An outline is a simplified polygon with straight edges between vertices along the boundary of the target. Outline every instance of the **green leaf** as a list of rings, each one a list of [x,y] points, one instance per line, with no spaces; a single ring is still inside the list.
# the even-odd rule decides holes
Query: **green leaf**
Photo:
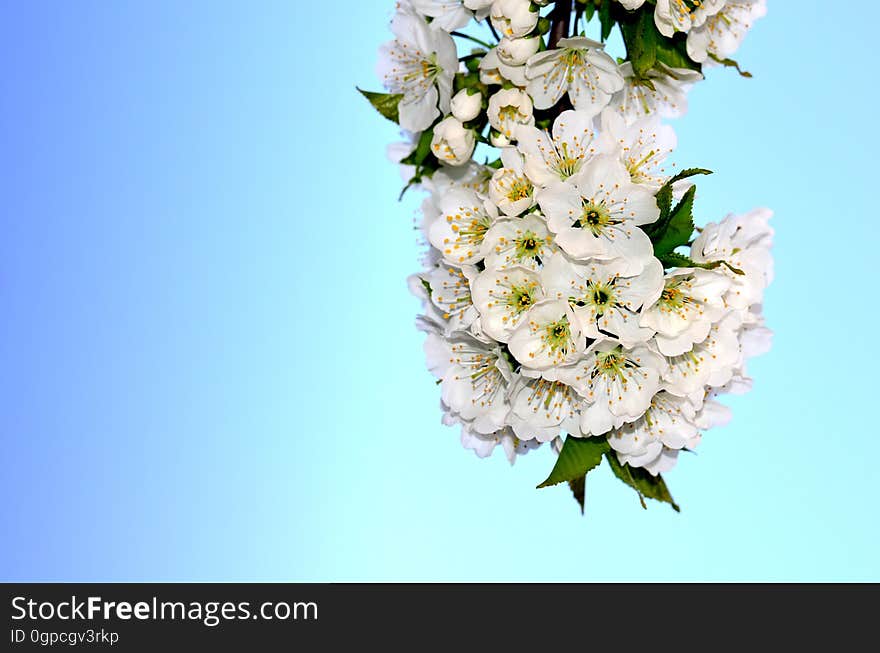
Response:
[[[401,164],[420,166],[424,164],[426,159],[431,152],[431,144],[433,137],[433,128],[430,128],[421,133],[415,149],[412,153],[400,161]]]
[[[602,455],[610,449],[605,437],[589,437],[579,438],[568,435],[562,449],[548,478],[536,487],[541,488],[551,486],[566,481],[573,481],[583,476],[601,463]]]
[[[663,36],[657,28],[653,17],[654,9],[649,3],[634,12],[617,11],[617,21],[620,27],[627,53],[627,59],[631,62],[636,79],[647,80],[647,74],[658,62],[672,68],[682,68],[701,71],[701,64],[692,60],[687,54],[685,33],[677,33],[671,38]]]
[[[672,68],[684,68],[701,72],[703,66],[699,63],[694,61],[688,56],[686,46],[686,34],[678,32],[671,38],[665,37],[657,31],[658,37],[656,47],[656,60]]]
[[[726,67],[732,67],[736,69],[740,76],[747,78],[751,78],[753,77],[751,73],[747,71],[743,71],[735,60],[728,58],[720,58],[713,54],[709,52],[709,56],[716,62]]]
[[[596,6],[590,1],[583,3],[585,5],[583,10],[585,18],[587,22],[591,21],[596,11]]]
[[[434,156],[427,161],[434,163],[430,165],[417,166],[415,173],[401,191],[398,198],[400,202],[408,190],[415,185],[421,184],[424,178],[431,178],[439,167],[439,164]]]
[[[409,188],[415,184],[420,183],[424,177],[430,178],[441,165],[431,151],[431,144],[433,137],[433,127],[422,132],[417,143],[415,148],[412,153],[400,161],[401,164],[412,165],[416,168],[414,175],[400,193],[399,200],[401,199]]]
[[[666,184],[671,186],[671,185],[680,180],[697,175],[706,175],[713,174],[713,171],[707,169],[697,168],[689,168],[681,171],[669,179]]]
[[[662,231],[657,232],[652,239],[655,255],[659,258],[664,255],[673,252],[677,247],[688,244],[693,233],[694,229],[692,214],[696,186],[691,186],[681,200],[671,212]]]
[[[657,59],[657,52],[658,40],[663,38],[655,26],[652,11],[642,10],[634,20],[621,20],[619,24],[626,48],[628,58],[631,62],[636,77],[644,78],[649,70],[653,68]]]
[[[429,298],[432,296],[432,288],[429,282],[422,278],[419,278],[422,284],[426,291]]]
[[[359,92],[368,100],[379,113],[389,120],[399,124],[399,117],[398,106],[403,96],[402,94],[394,94],[371,92],[356,87]]]
[[[598,10],[601,29],[601,41],[605,42],[610,35],[615,23],[614,19],[611,14],[611,10],[612,0],[603,0]]]
[[[488,87],[480,81],[479,72],[460,73],[455,74],[453,85],[453,91],[456,92],[465,89],[471,94],[478,92],[482,93],[484,98],[488,97]],[[467,61],[477,61],[479,64],[479,57],[484,56],[482,55],[475,55],[477,58]]]
[[[655,199],[660,212],[658,218],[655,222],[643,226],[642,228],[655,244],[664,235],[668,227],[673,214],[671,208],[672,196],[672,187],[674,183],[682,179],[697,175],[712,174],[710,170],[698,168],[690,168],[681,171],[669,179],[655,194]]]
[[[706,269],[715,269],[723,265],[738,275],[745,275],[744,271],[735,267],[726,261],[721,260],[706,262],[697,262],[685,255],[675,252],[671,252],[658,257],[665,268],[674,267],[690,267]]]
[[[585,475],[576,479],[569,481],[568,484],[572,492],[575,499],[579,504],[582,516],[584,514],[585,500],[585,485],[586,475]]]
[[[668,220],[671,210],[672,201],[673,197],[671,184],[664,184],[657,192],[655,195],[655,200],[660,211],[660,215],[657,222],[664,222]]]
[[[645,497],[670,504],[676,512],[680,512],[680,508],[673,499],[664,481],[660,475],[654,476],[642,468],[631,468],[628,463],[621,465],[614,452],[608,451],[605,455],[615,476],[631,487],[637,492],[642,508],[647,509],[644,499]]]

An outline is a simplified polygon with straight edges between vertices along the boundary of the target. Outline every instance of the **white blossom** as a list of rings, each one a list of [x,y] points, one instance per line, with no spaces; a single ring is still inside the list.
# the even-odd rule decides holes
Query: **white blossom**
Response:
[[[482,94],[478,91],[471,92],[471,89],[463,89],[454,95],[451,101],[451,112],[454,117],[463,123],[473,120],[480,115],[482,107]]]
[[[703,406],[697,413],[694,418],[694,423],[699,429],[704,430],[727,425],[732,418],[732,411],[726,406],[714,400],[707,399],[703,402]]]
[[[456,334],[450,342],[449,366],[442,378],[441,384],[442,402],[469,424],[470,429],[478,433],[491,434],[503,428],[509,405],[507,401],[508,385],[512,378],[512,371],[497,345],[489,345],[465,334]]]
[[[407,11],[400,11],[392,18],[391,29],[396,38],[381,46],[377,72],[390,92],[404,94],[398,106],[401,128],[415,132],[422,131],[431,125],[438,116],[449,112],[453,78],[458,66],[456,47],[450,35],[443,30],[430,26],[420,17]]]
[[[635,467],[643,467],[653,475],[670,470],[675,464],[679,451],[685,448],[692,449],[699,443],[700,433],[694,422],[696,411],[687,399],[676,397],[665,392],[661,392],[654,396],[648,409],[640,419],[626,424],[612,432],[608,437],[608,442],[617,453],[620,462]]]
[[[422,271],[407,277],[408,288],[423,304],[415,326],[424,333],[425,365],[438,383],[442,424],[459,427],[461,445],[483,459],[500,447],[510,462],[548,441],[555,455],[570,455],[568,436],[611,444],[608,455],[643,480],[672,469],[681,451],[695,449],[705,430],[728,423],[732,414],[719,398],[749,391],[755,384],[748,371],[751,358],[769,351],[773,336],[763,314],[764,291],[773,278],[771,211],[760,209],[694,227],[689,206],[686,215],[665,209],[693,185],[693,171],[679,176],[665,196],[674,173],[675,131],[662,120],[686,113],[688,88],[704,77],[693,68],[669,68],[666,48],[686,48],[692,60],[708,66],[725,61],[739,46],[752,23],[766,12],[766,0],[616,0],[611,20],[654,20],[660,34],[627,33],[627,56],[615,62],[600,43],[579,35],[580,23],[560,35],[557,9],[545,10],[550,0],[399,0],[391,26],[395,38],[381,47],[378,69],[389,94],[363,93],[380,113],[400,124],[402,141],[388,146],[387,157],[397,165],[408,190],[425,193],[413,222]],[[633,42],[657,37],[658,58],[637,76],[632,65]],[[469,22],[487,19],[500,35],[496,46],[466,44]]]
[[[666,365],[661,374],[664,387],[670,394],[690,398],[693,404],[699,406],[702,401],[704,392],[707,387],[721,387],[727,384],[732,377],[736,366],[741,359],[740,347],[736,332],[730,327],[729,320],[712,325],[706,337],[687,351],[678,355],[666,357]]]
[[[498,91],[489,98],[487,115],[490,125],[510,141],[516,138],[516,134],[520,125],[534,125],[533,104],[528,94],[518,89],[503,89]]]
[[[704,62],[711,56],[721,59],[727,59],[736,52],[756,19],[766,15],[766,0],[727,0],[722,9],[707,19],[703,25],[693,28],[688,34],[686,44],[688,54],[693,61]]]
[[[567,301],[554,300],[538,302],[529,308],[509,337],[508,346],[512,355],[525,367],[535,370],[542,370],[572,362],[580,354],[586,349],[586,341],[579,322]]]
[[[469,162],[475,146],[475,130],[465,128],[461,121],[450,115],[435,125],[431,143],[431,150],[438,160],[452,166],[460,166]]]
[[[438,379],[442,379],[452,364],[451,351],[449,341],[442,334],[439,330],[432,330],[427,333],[423,346],[426,361],[426,365],[431,373]]]
[[[623,89],[624,81],[614,60],[603,49],[603,44],[584,37],[560,38],[558,48],[535,54],[526,63],[527,90],[532,97],[536,108],[545,109],[553,107],[566,92],[575,109],[595,117],[609,102],[613,94]]]
[[[552,134],[528,125],[519,127],[517,134],[518,141],[517,148],[524,156],[524,171],[535,185],[546,186],[557,181],[564,181],[581,170],[584,164],[595,152],[593,145],[594,133],[590,114],[567,109],[554,119]]]
[[[725,4],[725,0],[656,0],[654,15],[655,23],[660,33],[667,37],[672,37],[676,31],[687,32],[702,25],[709,17],[719,12]]]
[[[515,66],[504,63],[498,56],[497,47],[490,50],[482,59],[479,64],[480,77],[480,81],[487,85],[502,85],[507,81],[517,87],[522,88],[526,86],[527,82],[525,75],[526,69],[525,65],[521,65]]]
[[[474,279],[472,286],[473,301],[481,317],[481,326],[485,334],[502,343],[507,342],[511,333],[527,316],[530,308],[545,298],[538,274],[524,267],[515,266],[499,270],[486,269]]]
[[[652,259],[639,274],[628,276],[629,265],[619,259],[586,264],[570,262],[563,254],[555,254],[541,271],[542,281],[547,297],[564,300],[570,305],[577,319],[579,327],[587,337],[597,340],[605,338],[615,339],[628,348],[652,338],[654,330],[639,325],[639,312],[643,305],[652,303],[661,293],[663,286],[663,270],[658,260]]]
[[[492,5],[490,17],[493,26],[502,36],[510,38],[523,37],[535,28],[539,17],[538,12],[531,10],[531,0],[495,0]]]
[[[624,117],[615,111],[606,108],[601,115],[601,135],[599,143],[602,152],[616,156],[629,172],[631,181],[636,184],[643,184],[655,190],[660,188],[665,182],[668,176],[661,166],[668,155],[675,150],[677,140],[672,127],[661,123],[659,116],[651,115],[628,124]]]
[[[518,437],[523,440],[536,440],[540,442],[549,442],[560,435],[561,430],[580,437],[579,423],[582,400],[570,386],[557,381],[548,381],[542,378],[519,377],[512,387],[510,402],[512,408],[507,420]]]
[[[596,259],[600,260],[623,259],[627,264],[626,274],[637,274],[653,259],[653,246],[649,238],[637,225],[654,222],[660,214],[651,189],[632,183],[629,173],[616,157],[604,155],[593,158],[565,182],[554,182],[536,192],[536,199],[547,219],[549,227],[556,237],[556,244],[572,257],[579,260]]]
[[[743,357],[748,358],[759,356],[767,353],[771,349],[773,337],[773,332],[762,324],[756,324],[744,325],[741,329],[739,333],[740,344]]]
[[[700,263],[722,261],[739,270],[740,274],[725,266],[719,267],[730,281],[730,288],[725,297],[727,304],[736,308],[745,308],[762,300],[764,289],[773,279],[773,263],[770,248],[772,244],[773,230],[768,223],[773,211],[761,208],[742,215],[729,215],[720,222],[707,224],[691,246],[691,258]]]
[[[533,184],[524,174],[522,157],[514,148],[506,148],[502,151],[501,158],[503,166],[494,173],[489,185],[489,197],[502,213],[508,216],[518,216],[535,204]]]
[[[413,176],[415,171],[415,165],[399,163],[406,158],[415,150],[417,143],[415,135],[405,130],[401,132],[401,137],[405,140],[390,143],[386,148],[386,155],[389,161],[398,164],[401,178],[404,182],[408,182]]]
[[[422,15],[433,18],[431,25],[450,32],[460,29],[468,24],[474,14],[459,0],[410,0],[414,8]]]
[[[483,434],[473,431],[466,423],[461,429],[461,444],[466,449],[472,450],[479,458],[485,458],[491,455],[497,446],[501,446],[509,463],[513,465],[517,457],[527,454],[531,450],[539,447],[542,443],[536,439],[526,440],[521,440],[509,426],[490,434]]]
[[[430,301],[437,310],[439,319],[446,325],[447,332],[463,330],[471,326],[478,316],[472,301],[469,281],[475,277],[477,273],[476,269],[470,266],[459,268],[448,265],[440,265],[425,275],[425,279],[431,288]]]
[[[501,62],[510,66],[521,66],[525,64],[528,59],[538,51],[541,41],[540,37],[520,38],[513,38],[503,37],[497,46],[496,51]]]
[[[480,20],[484,19],[488,15],[495,0],[463,0],[463,5],[474,12],[477,19]]]
[[[624,81],[622,89],[615,94],[610,103],[610,107],[623,116],[627,123],[632,123],[642,118],[654,115],[658,115],[664,118],[674,118],[684,115],[687,111],[687,92],[694,83],[703,78],[699,72],[683,68],[671,68],[659,62],[647,72],[644,79],[636,77],[630,62],[625,62],[618,67]]]
[[[430,243],[440,251],[444,259],[455,264],[466,264],[475,263],[484,257],[483,238],[497,215],[497,209],[490,203],[481,199],[475,192],[469,190],[453,189],[441,197],[439,204],[439,216],[432,224],[429,231]]]
[[[440,200],[448,191],[458,189],[472,191],[484,196],[488,191],[488,184],[494,170],[472,160],[462,166],[445,167],[438,170],[429,178],[422,181],[422,186],[436,197],[439,205]]]
[[[573,387],[579,395],[585,399],[587,407],[582,409],[580,428],[585,435],[601,435],[641,417],[660,388],[660,372],[665,366],[664,359],[643,345],[637,345],[631,349],[625,349],[616,342],[605,340],[593,344],[584,357],[572,366],[559,370],[559,380]]]
[[[640,324],[656,331],[655,339],[660,352],[667,356],[677,356],[691,350],[694,344],[704,340],[713,324],[723,316],[726,310],[723,297],[730,284],[727,278],[720,272],[698,269],[681,269],[667,275],[660,297],[652,304],[642,310]]]
[[[486,256],[484,262],[486,270],[501,270],[511,266],[521,266],[538,271],[557,249],[544,220],[539,214],[532,213],[516,219],[499,220],[489,229],[484,238]]]

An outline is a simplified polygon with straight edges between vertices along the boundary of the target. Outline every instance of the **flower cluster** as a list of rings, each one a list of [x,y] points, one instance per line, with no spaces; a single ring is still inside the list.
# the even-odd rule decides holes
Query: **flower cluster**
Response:
[[[462,445],[484,458],[500,445],[510,461],[547,442],[560,456],[546,484],[569,481],[583,507],[583,478],[605,457],[615,474],[645,496],[673,503],[659,474],[673,468],[681,451],[695,448],[704,430],[728,421],[729,413],[716,397],[749,389],[746,360],[769,349],[771,335],[762,316],[763,293],[772,278],[770,210],[760,209],[695,227],[693,177],[710,171],[696,168],[677,171],[668,160],[677,143],[673,129],[661,120],[685,113],[687,91],[709,65],[739,66],[730,59],[755,19],[765,13],[765,0],[399,0],[391,26],[395,38],[381,47],[378,70],[388,93],[364,93],[374,106],[404,130],[405,141],[388,149],[408,184],[426,191],[419,228],[429,246],[410,288],[424,300],[425,312],[417,322],[426,333],[427,366],[439,381],[444,423],[460,425]],[[623,38],[627,57],[613,59],[602,43],[617,25]],[[488,25],[486,40],[461,31],[475,22]],[[598,18],[598,41],[586,36],[592,18]]]

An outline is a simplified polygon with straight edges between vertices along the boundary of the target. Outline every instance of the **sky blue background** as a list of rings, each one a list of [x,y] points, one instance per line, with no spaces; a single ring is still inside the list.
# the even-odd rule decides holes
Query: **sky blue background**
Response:
[[[755,79],[715,70],[691,94],[691,114],[676,123],[681,164],[711,167],[717,174],[700,182],[699,215],[703,221],[764,204],[775,209],[777,279],[767,294],[767,317],[776,334],[774,350],[751,366],[756,382],[752,394],[733,400],[733,424],[707,434],[697,456],[686,456],[667,480],[683,512],[653,503],[645,513],[632,493],[601,468],[588,479],[588,517],[581,518],[565,486],[535,491],[553,461],[549,450],[532,453],[511,469],[501,456],[484,462],[459,447],[457,431],[439,425],[438,390],[423,366],[420,334],[411,327],[418,303],[406,293],[405,276],[416,268],[415,195],[398,204],[399,179],[384,150],[397,133],[355,95],[354,84],[376,89],[374,49],[385,39],[391,2],[48,1],[4,2],[0,11],[0,433],[0,578],[19,580],[880,580],[877,478],[880,432],[872,414],[877,400],[877,92],[871,78],[880,10],[875,2],[847,2],[844,18],[826,2],[775,0],[738,55]]]

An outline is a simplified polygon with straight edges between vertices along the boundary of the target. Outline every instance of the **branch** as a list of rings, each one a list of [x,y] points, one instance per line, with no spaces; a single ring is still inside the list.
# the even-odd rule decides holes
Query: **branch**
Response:
[[[548,49],[555,49],[560,39],[569,37],[569,32],[573,0],[557,0],[550,15],[551,25],[548,42]],[[559,102],[548,110],[547,116],[550,120],[551,125],[557,116],[564,111],[573,108],[571,101],[567,95],[563,95]]]
[[[570,21],[571,17],[573,0],[557,0],[550,15],[551,27],[548,43],[548,49],[555,49],[560,39],[569,37]]]

